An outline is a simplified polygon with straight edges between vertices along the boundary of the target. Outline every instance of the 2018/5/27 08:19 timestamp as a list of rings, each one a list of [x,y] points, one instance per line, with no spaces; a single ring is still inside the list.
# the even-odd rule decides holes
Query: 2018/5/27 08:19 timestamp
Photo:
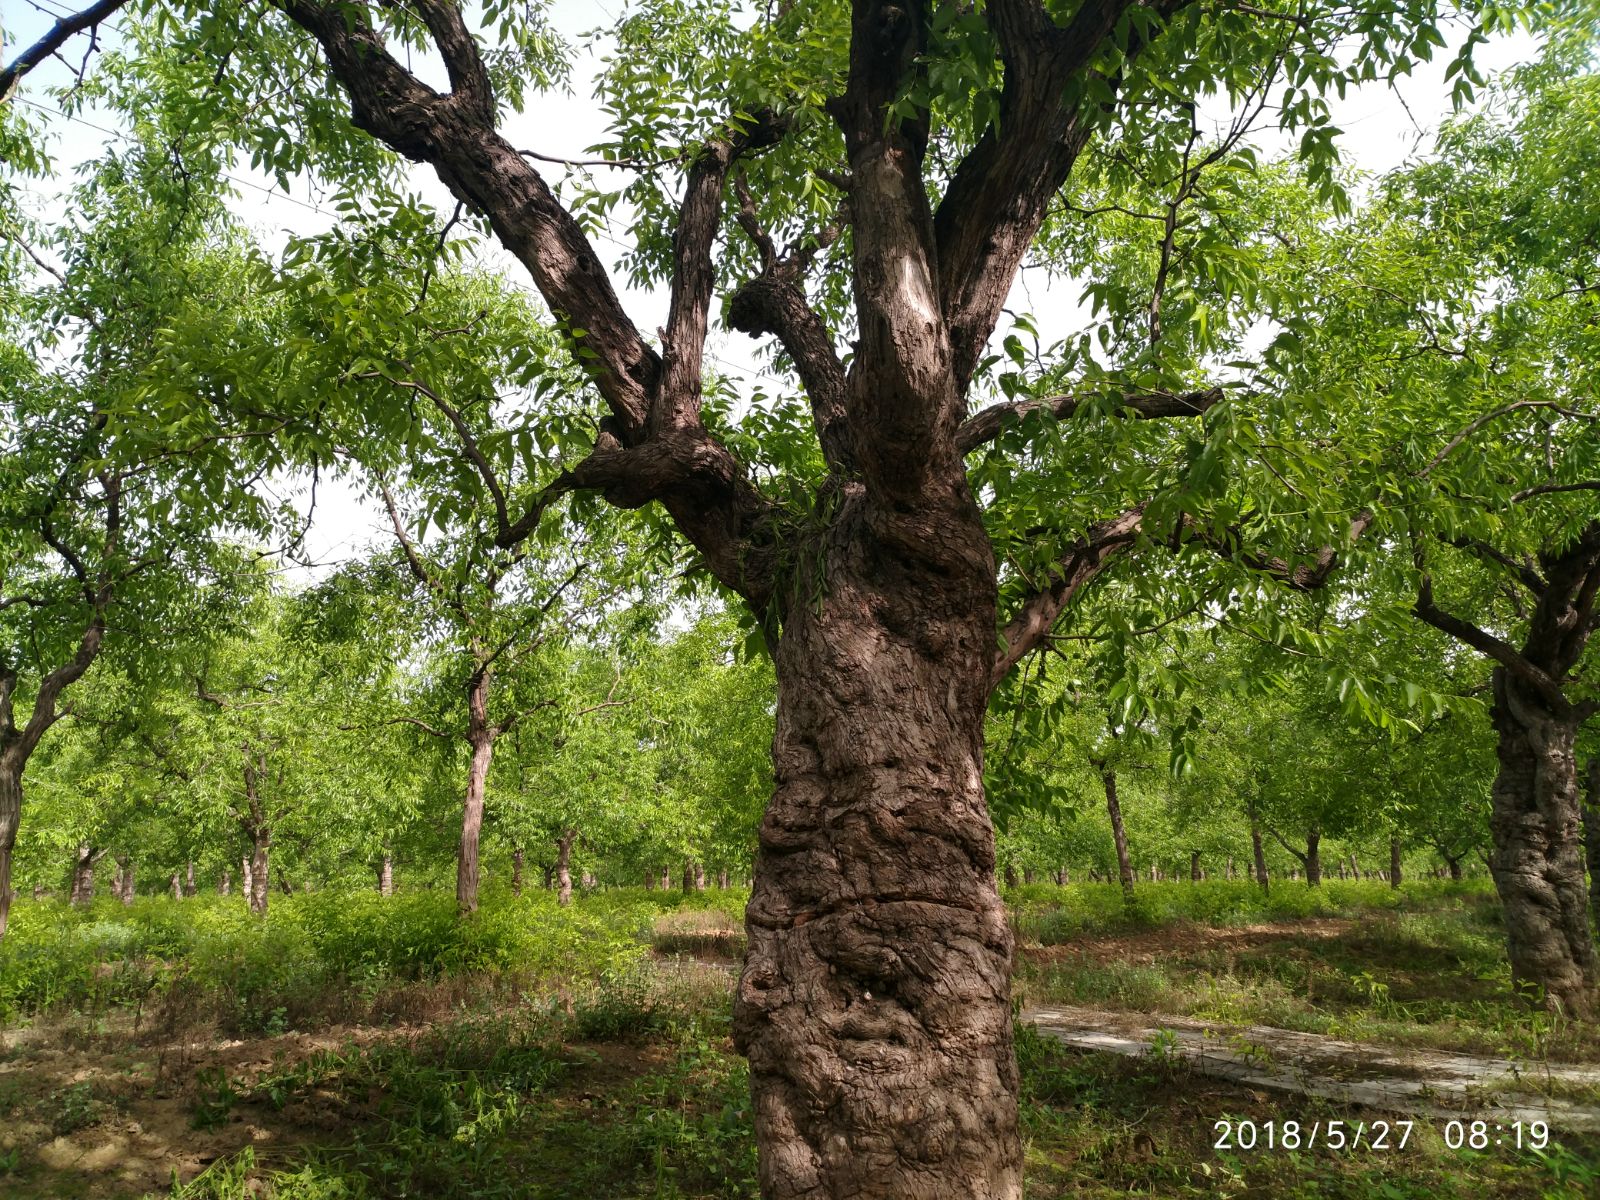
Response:
[[[1353,1121],[1338,1119],[1312,1122],[1267,1120],[1263,1121],[1222,1119],[1214,1122],[1214,1149],[1221,1151],[1328,1150],[1335,1152],[1365,1148],[1372,1151],[1404,1150],[1417,1123],[1407,1120]],[[1550,1144],[1550,1129],[1545,1121],[1513,1121],[1502,1123],[1479,1120],[1452,1119],[1444,1123],[1441,1133],[1447,1148],[1480,1150],[1496,1147],[1543,1150]]]

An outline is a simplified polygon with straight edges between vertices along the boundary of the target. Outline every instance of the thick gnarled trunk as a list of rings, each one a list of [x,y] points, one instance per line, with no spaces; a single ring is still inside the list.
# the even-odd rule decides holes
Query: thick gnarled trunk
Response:
[[[1012,940],[995,883],[994,841],[982,785],[984,710],[994,636],[993,566],[974,514],[967,528],[934,523],[918,534],[945,555],[941,569],[932,569],[905,538],[887,546],[858,526],[851,542],[836,542],[821,608],[795,604],[776,651],[779,697],[774,743],[776,791],[763,820],[747,924],[749,952],[735,998],[734,1038],[750,1062],[763,1196],[773,1200],[800,1198],[1018,1200],[1021,1168],[1009,985]]]
[[[1547,1007],[1580,1016],[1594,1013],[1597,967],[1589,920],[1576,759],[1576,721],[1559,719],[1496,668],[1492,717],[1497,736],[1498,772],[1491,791],[1491,873],[1504,908],[1513,981]]]
[[[1600,931],[1600,755],[1589,758],[1585,773],[1582,825],[1585,861],[1589,878],[1589,893],[1592,927]]]

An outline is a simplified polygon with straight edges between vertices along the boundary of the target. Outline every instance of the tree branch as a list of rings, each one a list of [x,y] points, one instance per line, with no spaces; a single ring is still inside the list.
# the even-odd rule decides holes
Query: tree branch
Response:
[[[320,43],[334,78],[349,96],[353,123],[410,159],[430,164],[454,195],[487,218],[501,244],[528,269],[546,304],[577,341],[576,355],[611,410],[592,456],[614,473],[676,453],[688,455],[674,470],[614,483],[636,506],[658,499],[719,580],[763,609],[772,585],[772,506],[751,483],[742,467],[691,413],[699,352],[683,355],[696,340],[693,315],[701,303],[698,250],[703,225],[679,232],[679,267],[692,260],[694,278],[679,284],[677,331],[667,345],[677,356],[671,388],[663,387],[663,362],[626,315],[604,267],[579,223],[555,196],[541,175],[494,127],[494,106],[476,49],[453,0],[429,0],[422,15],[449,70],[454,92],[442,96],[400,66],[373,25],[368,4],[313,0],[272,0]],[[535,509],[507,527],[497,540],[505,546],[530,534],[548,502],[599,469],[594,460],[547,487]],[[714,210],[710,176],[704,167],[690,191],[693,217]],[[623,463],[611,450],[652,446],[651,454]],[[670,490],[650,490],[670,478]]]
[[[845,409],[847,377],[836,351],[832,333],[807,300],[804,291],[804,271],[815,254],[835,241],[845,225],[847,206],[842,206],[838,217],[811,242],[797,241],[782,257],[757,219],[753,198],[739,180],[739,224],[755,244],[764,264],[762,273],[742,284],[729,299],[728,320],[730,327],[752,336],[775,335],[796,367],[812,409],[813,421],[825,460],[836,473],[850,472],[855,459]]]
[[[991,692],[1018,662],[1045,639],[1069,601],[1136,540],[1140,531],[1145,504],[1140,504],[1109,520],[1098,523],[1061,555],[1057,567],[1051,571],[1044,582],[1025,597],[1001,632],[1001,644],[991,668],[989,685]]]
[[[0,103],[8,102],[25,75],[61,48],[70,38],[83,31],[93,29],[118,11],[128,0],[99,0],[80,12],[59,19],[40,39],[17,55],[10,63],[0,67]]]
[[[1532,687],[1559,712],[1565,712],[1569,705],[1558,682],[1519,652],[1514,647],[1475,625],[1440,609],[1434,601],[1431,576],[1424,570],[1419,582],[1417,599],[1413,610],[1420,619],[1498,663],[1509,673]]]
[[[964,454],[993,439],[1005,428],[1034,412],[1050,412],[1057,421],[1068,420],[1090,397],[1064,396],[1022,400],[992,404],[969,417],[957,429],[957,448]],[[1137,419],[1163,419],[1201,415],[1222,401],[1222,388],[1212,388],[1180,394],[1162,393],[1123,396],[1119,401],[1118,414]]]

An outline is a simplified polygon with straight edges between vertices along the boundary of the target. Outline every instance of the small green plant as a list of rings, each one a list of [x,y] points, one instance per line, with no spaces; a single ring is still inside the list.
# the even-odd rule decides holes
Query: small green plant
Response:
[[[1150,1040],[1149,1055],[1158,1062],[1169,1067],[1176,1065],[1181,1059],[1181,1043],[1175,1031],[1163,1028],[1155,1031]]]
[[[98,1123],[104,1107],[94,1099],[91,1086],[87,1081],[67,1086],[54,1093],[50,1099],[51,1131],[56,1136],[65,1136]]]
[[[196,1096],[191,1119],[192,1126],[197,1130],[210,1131],[226,1125],[233,1106],[242,1096],[222,1068],[206,1068],[196,1073]]]

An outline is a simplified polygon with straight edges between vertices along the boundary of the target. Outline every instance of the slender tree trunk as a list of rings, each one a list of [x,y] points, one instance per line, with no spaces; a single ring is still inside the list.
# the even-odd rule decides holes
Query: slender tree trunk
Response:
[[[184,897],[195,897],[198,893],[194,864],[191,859],[186,865],[186,871],[184,885]]]
[[[1190,855],[1189,876],[1191,882],[1199,882],[1201,879],[1201,852],[1197,850],[1192,850]]]
[[[1462,855],[1452,858],[1447,857],[1446,861],[1448,866],[1449,876],[1453,881],[1460,881],[1463,877],[1463,872],[1461,864],[1462,860]]]
[[[1006,888],[1015,888],[1018,884],[1018,878],[1014,867],[1008,864],[1003,869],[1003,876]]]
[[[1532,990],[1546,1006],[1581,1017],[1594,1012],[1597,963],[1588,918],[1588,892],[1585,882],[1575,744],[1577,732],[1575,720],[1558,720],[1537,698],[1523,694],[1498,666],[1494,672],[1495,700],[1490,714],[1497,733],[1498,772],[1491,792],[1492,874],[1504,908],[1514,985]]]
[[[468,739],[471,751],[459,846],[456,896],[459,913],[467,914],[477,911],[480,876],[479,867],[479,847],[487,781],[493,753],[494,731],[488,720],[487,707],[492,678],[491,672],[485,666],[475,674],[468,694],[469,716]]]
[[[12,865],[20,818],[22,799],[22,760],[15,754],[0,752],[0,938],[4,937],[8,924],[10,908],[15,894],[12,885]]]
[[[694,890],[697,892],[705,892],[707,884],[707,877],[705,868],[702,862],[696,861],[694,868]]]
[[[394,888],[393,871],[393,858],[391,853],[385,850],[382,856],[378,874],[378,890],[381,896],[387,897],[393,895]]]
[[[523,880],[525,856],[523,849],[519,846],[512,851],[512,867],[511,888],[515,896],[521,896],[523,889]]]
[[[170,875],[169,882],[170,890],[175,901],[181,901],[184,897],[181,877],[178,872],[174,872]]]
[[[779,693],[773,749],[776,790],[762,822],[747,927],[750,948],[735,996],[734,1035],[750,1063],[762,1192],[766,1200],[852,1197],[856,1200],[1019,1200],[1021,1160],[1010,995],[1012,937],[996,885],[994,839],[982,786],[984,718],[995,643],[994,559],[964,484],[952,513],[918,518],[846,506],[824,551],[830,563],[818,602],[792,605],[775,652]]]
[[[687,895],[693,891],[694,875],[694,866],[691,860],[685,859],[681,879],[682,892]]]
[[[1396,836],[1390,838],[1390,854],[1389,881],[1391,888],[1399,889],[1402,885],[1402,846],[1400,838]]]
[[[558,892],[558,905],[564,907],[571,904],[573,890],[570,863],[571,849],[576,836],[576,830],[568,830],[557,839],[556,877]]]
[[[135,896],[136,865],[130,855],[118,855],[116,860],[117,864],[116,881],[114,887],[114,895],[125,906],[131,905]]]
[[[1119,880],[1125,896],[1129,897],[1133,895],[1135,878],[1129,854],[1127,839],[1119,802],[1116,774],[1113,770],[1103,769],[1101,775],[1106,801],[1107,811],[1111,826],[1118,867]]]
[[[653,868],[646,872],[644,883],[645,889],[651,891],[655,890],[656,886],[656,875]]]
[[[269,874],[271,839],[270,829],[262,827],[252,831],[252,853],[246,864],[245,876],[247,885],[249,906],[252,912],[263,917],[268,911],[270,884]]]
[[[1336,857],[1336,865],[1339,878],[1344,881],[1347,877],[1347,870],[1344,859],[1342,857]]]
[[[1314,827],[1307,831],[1306,841],[1307,851],[1303,860],[1306,873],[1306,880],[1308,887],[1319,887],[1322,880],[1322,868],[1320,854],[1320,831]]]
[[[1363,878],[1361,869],[1356,856],[1353,852],[1349,857],[1349,863],[1353,878],[1358,881]]]
[[[1270,886],[1268,869],[1264,853],[1263,839],[1259,821],[1252,812],[1250,823],[1254,868],[1256,881],[1263,891],[1268,891]]]
[[[283,895],[288,896],[293,895],[293,888],[281,866],[275,868],[279,889]],[[306,885],[307,890],[309,890],[309,880]]]
[[[1231,854],[1226,857],[1225,864],[1225,874],[1224,878],[1228,881],[1233,881],[1236,877],[1235,859]]]
[[[81,842],[77,848],[71,879],[69,893],[69,903],[75,906],[86,906],[92,903],[94,896],[94,865],[101,855],[96,853],[91,845]]]
[[[254,911],[254,872],[252,858],[249,854],[241,858],[241,893],[246,899],[250,906]]]
[[[661,890],[666,891],[672,890],[672,877],[669,867],[663,865],[660,876],[660,886]]]
[[[720,869],[717,874],[717,886],[719,890],[726,890],[730,887],[729,872],[725,869]]]
[[[218,886],[218,893],[222,896],[230,896],[232,889],[232,882],[231,869],[225,866],[222,870]]]

